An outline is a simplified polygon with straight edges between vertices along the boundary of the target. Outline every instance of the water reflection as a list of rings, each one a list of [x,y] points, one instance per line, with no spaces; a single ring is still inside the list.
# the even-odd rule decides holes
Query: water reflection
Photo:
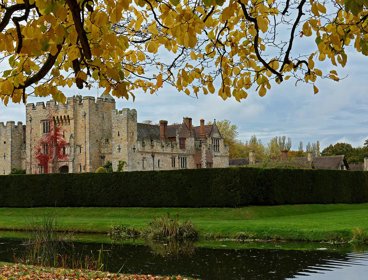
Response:
[[[318,264],[310,266],[295,274],[291,279],[298,279],[305,280],[309,279],[326,280],[343,280],[347,279],[352,280],[360,280],[368,278],[368,253],[348,253],[346,256],[346,260],[325,259],[323,263]]]
[[[347,253],[336,251],[320,250],[308,251],[286,250],[242,249],[237,250],[224,248],[220,249],[196,248],[188,245],[186,249],[178,247],[174,244],[150,244],[150,246],[136,245],[125,245],[103,244],[107,259],[106,266],[107,270],[114,272],[121,270],[121,273],[171,275],[180,275],[203,279],[217,280],[266,279],[346,279],[366,279],[364,275],[368,275],[368,253]],[[24,248],[20,240],[2,239],[0,243],[0,261],[13,261],[13,256],[20,254]],[[79,252],[96,252],[101,249],[101,244],[74,243],[74,249]]]

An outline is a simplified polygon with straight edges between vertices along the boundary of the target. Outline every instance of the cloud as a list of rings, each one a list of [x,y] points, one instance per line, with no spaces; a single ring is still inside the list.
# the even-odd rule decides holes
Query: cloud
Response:
[[[138,109],[138,121],[151,120],[156,123],[163,118],[171,122],[181,122],[183,117],[188,116],[193,118],[193,123],[198,124],[201,117],[207,121],[227,119],[238,126],[240,140],[245,141],[249,139],[251,135],[255,135],[265,143],[275,136],[285,135],[293,139],[293,148],[297,148],[299,141],[306,143],[320,140],[323,147],[343,140],[350,143],[354,146],[361,146],[368,137],[368,96],[366,70],[368,63],[368,58],[362,55],[350,50],[348,63],[345,69],[339,69],[341,76],[346,78],[337,83],[329,80],[323,80],[316,83],[320,90],[317,96],[313,94],[312,86],[300,83],[297,86],[290,80],[280,85],[276,85],[262,98],[255,92],[250,91],[247,99],[239,103],[233,99],[224,101],[216,95],[199,95],[198,98],[179,93],[174,88],[165,87],[156,94],[152,95],[141,92],[136,92],[136,99],[134,103],[130,100],[117,99],[117,108],[128,107]],[[25,108],[23,104],[10,104],[6,107],[0,103],[0,121],[14,120],[25,122]],[[99,96],[103,91],[95,88],[91,90],[79,90],[75,88],[66,88],[65,92],[68,97],[77,94]],[[30,97],[28,102],[35,102],[48,99]],[[326,71],[330,66],[322,65]]]

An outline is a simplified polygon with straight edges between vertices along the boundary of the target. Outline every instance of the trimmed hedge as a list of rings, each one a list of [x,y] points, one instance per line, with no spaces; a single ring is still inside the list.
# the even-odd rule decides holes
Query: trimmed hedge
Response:
[[[234,168],[224,169],[206,169],[169,171],[131,172],[99,174],[94,173],[80,174],[17,175],[0,176],[0,207],[136,207],[233,207],[249,205],[269,205],[315,203],[357,203],[368,202],[368,172],[334,171],[328,170],[278,169]]]

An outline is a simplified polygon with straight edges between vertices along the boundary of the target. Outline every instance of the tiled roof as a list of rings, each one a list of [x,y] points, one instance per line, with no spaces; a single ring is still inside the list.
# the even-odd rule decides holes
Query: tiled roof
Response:
[[[344,156],[343,155],[339,155],[337,156],[325,156],[317,157],[313,159],[313,165],[314,169],[340,169],[341,165],[345,165],[348,169],[348,166]]]
[[[248,165],[249,163],[249,159],[247,158],[239,158],[237,159],[230,159],[229,162],[229,166],[239,166]]]
[[[159,140],[160,138],[160,130],[158,125],[145,124],[141,123],[137,123],[137,136],[138,140],[151,139],[155,140]]]
[[[168,125],[166,128],[166,138],[175,138],[178,132],[180,138],[181,137],[187,138],[192,135],[196,139],[200,139],[200,126],[192,127],[191,133],[185,123],[180,124]],[[140,123],[138,123],[137,126],[138,140],[149,139],[160,139],[160,125],[155,125]],[[210,136],[214,129],[214,125],[205,125],[205,130],[206,136]]]
[[[364,169],[364,164],[362,163],[349,163],[349,170],[354,171],[363,171]]]

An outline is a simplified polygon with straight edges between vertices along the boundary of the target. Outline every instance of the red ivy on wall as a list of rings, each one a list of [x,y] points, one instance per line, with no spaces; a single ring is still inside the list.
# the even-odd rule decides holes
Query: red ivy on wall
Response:
[[[55,123],[52,117],[49,121],[49,132],[43,134],[36,147],[35,157],[38,161],[38,164],[43,167],[43,173],[52,173],[57,171],[55,170],[57,161],[63,161],[68,159],[68,155],[65,153],[65,149],[68,144],[64,138],[61,127]],[[52,170],[48,169],[51,162]]]

